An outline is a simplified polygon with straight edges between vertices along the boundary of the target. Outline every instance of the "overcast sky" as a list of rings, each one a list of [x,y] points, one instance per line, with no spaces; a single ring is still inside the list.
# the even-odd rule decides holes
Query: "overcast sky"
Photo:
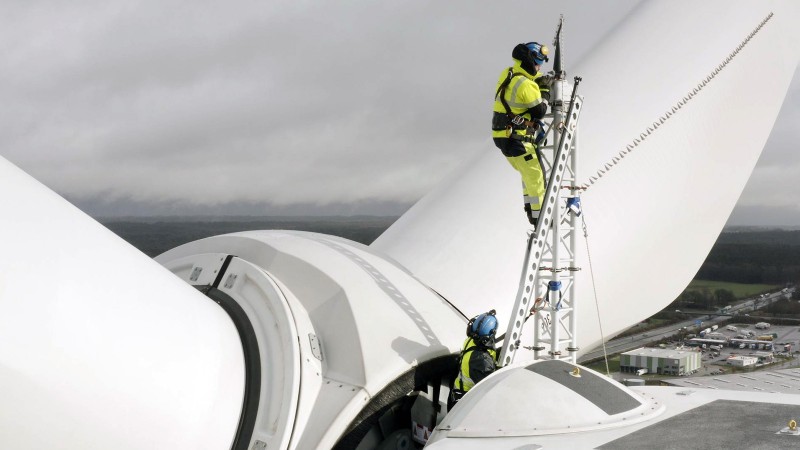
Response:
[[[512,45],[531,40],[550,41],[560,12],[566,14],[566,62],[576,61],[635,6],[637,1],[526,1],[503,3],[486,1],[318,2],[308,1],[152,1],[5,1],[0,7],[0,154],[93,215],[215,214],[400,214],[473,153],[494,150],[486,126],[497,74],[510,63]],[[800,157],[794,150],[800,135],[800,82],[795,79],[773,134],[729,224],[800,225],[800,191],[794,188],[800,168]]]

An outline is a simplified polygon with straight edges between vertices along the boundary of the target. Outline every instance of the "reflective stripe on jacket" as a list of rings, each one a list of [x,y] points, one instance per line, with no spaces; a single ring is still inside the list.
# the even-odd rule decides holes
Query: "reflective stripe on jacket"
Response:
[[[532,120],[529,110],[539,105],[544,101],[539,86],[534,80],[542,76],[542,73],[531,74],[521,67],[521,61],[515,59],[515,64],[511,68],[512,72],[519,75],[514,75],[509,84],[501,94],[510,108],[511,113],[523,116],[527,120]],[[495,99],[493,110],[494,112],[507,113],[499,95]],[[501,73],[494,91],[496,92],[508,77],[508,67]],[[492,130],[492,138],[507,138],[510,134],[505,130]],[[517,133],[525,135],[525,130],[518,130]]]
[[[492,348],[485,348],[477,345],[472,338],[467,338],[462,349],[461,356],[461,360],[459,373],[455,383],[455,388],[467,392],[477,383],[494,371],[496,366],[496,351]]]

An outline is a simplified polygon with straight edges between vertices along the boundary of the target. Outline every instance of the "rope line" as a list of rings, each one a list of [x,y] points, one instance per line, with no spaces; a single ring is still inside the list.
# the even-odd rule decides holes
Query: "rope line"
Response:
[[[685,105],[691,100],[726,67],[773,16],[771,11],[750,34],[701,82],[666,112],[659,120],[654,122],[628,144],[625,149],[621,151],[615,156],[593,175],[589,177],[588,183],[584,183],[581,187],[585,190],[587,189],[601,178],[624,158],[628,154],[630,153],[651,135],[655,131],[680,110]]]
[[[585,219],[585,214],[582,214],[582,221],[583,229],[586,245],[588,259],[591,279],[595,302],[598,320],[599,329],[601,337],[604,360],[606,368],[606,374],[609,378],[610,376],[608,357],[606,346],[606,342],[603,331],[598,299],[592,262],[588,239],[588,230]]]

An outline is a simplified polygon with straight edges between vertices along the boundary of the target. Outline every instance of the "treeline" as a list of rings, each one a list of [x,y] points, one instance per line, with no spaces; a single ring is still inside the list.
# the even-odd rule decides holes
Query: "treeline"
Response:
[[[770,315],[778,317],[797,317],[800,313],[800,302],[783,299],[769,305],[764,309],[762,314]],[[797,296],[796,293],[792,300],[796,300]]]
[[[191,219],[169,218],[131,219],[100,219],[102,224],[147,255],[153,257],[182,244],[208,237],[222,234],[254,230],[293,230],[314,232],[342,237],[367,245],[371,243],[397,219],[396,217],[355,216],[351,217],[280,217],[228,219]]]
[[[697,274],[696,279],[754,284],[777,284],[800,281],[800,231],[767,230],[758,231],[722,232]]]
[[[736,299],[735,295],[732,291],[725,289],[717,289],[712,292],[708,289],[694,290],[687,289],[679,295],[679,297],[672,303],[668,309],[679,308],[686,308],[708,310],[715,310],[733,303]]]
[[[381,217],[361,216],[357,217],[274,217],[206,219],[184,218],[100,219],[103,224],[133,245],[151,257],[182,244],[206,237],[227,233],[251,230],[277,229],[309,231],[339,236],[369,245],[395,221],[397,217]],[[777,284],[800,282],[800,231],[763,230],[755,231],[722,232],[695,279],[757,284]],[[729,292],[686,291],[674,303],[687,307],[694,305],[703,309],[710,309],[727,304]]]

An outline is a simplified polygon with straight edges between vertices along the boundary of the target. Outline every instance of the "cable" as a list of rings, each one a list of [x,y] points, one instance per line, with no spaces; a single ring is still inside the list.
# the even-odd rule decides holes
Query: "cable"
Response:
[[[588,239],[588,230],[585,219],[585,214],[581,214],[583,229],[586,245],[587,253],[594,296],[597,313],[599,329],[600,331],[602,343],[604,360],[606,368],[606,375],[610,377],[610,373],[606,346],[606,342],[602,328],[602,324],[596,287],[594,276],[593,268],[589,246]]]
[[[596,182],[622,160],[625,156],[633,151],[661,126],[704,89],[742,50],[750,41],[767,23],[774,16],[771,11],[748,36],[701,82],[661,116],[630,142],[625,149],[621,151],[600,169],[596,173],[596,175],[590,176],[588,181],[582,185],[583,190],[587,190]]]

